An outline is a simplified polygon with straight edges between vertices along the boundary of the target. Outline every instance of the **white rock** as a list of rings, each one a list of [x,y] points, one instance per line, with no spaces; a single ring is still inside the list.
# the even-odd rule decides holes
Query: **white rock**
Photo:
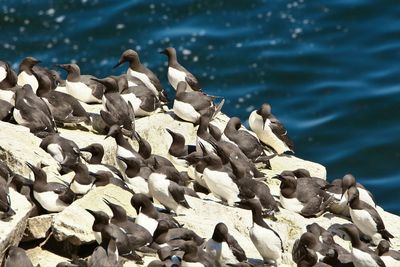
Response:
[[[27,225],[25,231],[24,236],[22,241],[24,242],[47,237],[48,234],[51,229],[52,222],[54,215],[55,214],[43,214],[43,215],[32,217],[28,219]]]

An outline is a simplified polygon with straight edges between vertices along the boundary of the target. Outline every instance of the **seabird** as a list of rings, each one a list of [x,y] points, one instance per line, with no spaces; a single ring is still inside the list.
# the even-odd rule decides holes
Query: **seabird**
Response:
[[[181,226],[171,215],[159,212],[153,205],[153,204],[147,196],[143,194],[138,194],[133,195],[131,199],[131,205],[136,209],[137,215],[135,222],[140,225],[144,227],[153,235],[158,225],[158,222],[162,220],[167,221],[169,225],[169,228],[176,228]]]
[[[8,121],[11,119],[13,112],[13,110],[14,106],[8,102],[1,99],[0,100],[0,121]]]
[[[193,231],[189,229],[183,228],[170,228],[169,223],[163,220],[160,220],[156,229],[153,235],[153,242],[154,242],[162,247],[166,245],[171,246],[175,243],[175,241],[181,242],[182,240],[187,241],[191,240],[195,242],[199,246],[204,244],[205,239],[199,236]]]
[[[68,168],[72,170],[75,174],[71,182],[70,189],[76,194],[84,195],[85,194],[92,188],[94,180],[94,178],[89,175],[89,171],[87,166],[84,163],[78,162],[74,164],[68,167]]]
[[[128,236],[120,227],[109,222],[109,218],[107,214],[101,211],[94,211],[87,209],[85,210],[90,213],[95,219],[93,223],[92,229],[93,231],[101,234],[101,238],[99,234],[95,234],[97,242],[101,244],[108,242],[111,238],[115,240],[119,255],[129,260],[133,260],[137,263],[143,263],[141,258],[133,249],[130,244]]]
[[[186,241],[182,243],[182,244],[172,250],[180,250],[184,252],[184,254],[182,258],[181,266],[189,266],[210,267],[215,267],[219,266],[218,260],[217,262],[212,255],[208,253],[198,246],[197,245],[194,241]]]
[[[87,262],[87,266],[89,267],[110,266],[116,266],[120,267],[122,263],[119,259],[117,246],[116,245],[115,239],[110,239],[106,247],[100,246],[96,247]],[[105,243],[104,246],[106,245]]]
[[[94,184],[93,187],[98,187],[105,186],[109,184],[112,184],[132,193],[134,193],[122,179],[116,178],[112,172],[100,170],[94,173],[90,172],[89,174],[95,178]]]
[[[149,177],[152,172],[150,168],[146,166],[143,166],[142,162],[137,158],[132,157],[126,158],[117,156],[117,158],[126,164],[126,169],[124,173],[125,175],[125,179],[129,187],[136,193],[140,193],[144,194],[149,197],[151,196],[149,191],[148,182]]]
[[[67,71],[68,75],[67,74],[66,87],[66,93],[71,95],[77,99],[85,103],[101,103],[104,90],[104,86],[92,80],[92,79],[96,77],[89,75],[81,75],[79,66],[76,64],[60,64],[58,66]]]
[[[78,145],[73,141],[63,137],[58,133],[54,133],[56,134],[51,134],[44,138],[42,140],[39,146],[45,151],[50,154],[53,158],[63,166],[68,168],[76,163],[81,162],[80,157],[80,151]],[[65,169],[62,171],[67,172]]]
[[[28,83],[21,88],[17,89],[15,96],[15,107],[13,111],[13,116],[16,122],[20,125],[28,127],[32,133],[42,137],[48,134],[57,132],[57,128],[53,117],[50,110],[44,101],[39,97],[34,94],[32,88]]]
[[[50,212],[58,212],[63,210],[70,204],[74,201],[75,195],[68,186],[64,184],[53,182],[47,182],[47,176],[45,172],[40,168],[33,165],[26,161],[26,165],[31,169],[34,174],[35,179],[33,186],[33,194],[35,198],[43,208]]]
[[[358,188],[354,186],[348,189],[348,197],[349,209],[352,222],[359,228],[361,232],[368,236],[372,238],[372,242],[376,245],[383,239],[388,240],[395,237],[385,229],[385,226],[383,221],[376,209],[370,205],[360,200]]]
[[[11,246],[8,248],[7,257],[5,260],[4,267],[33,267],[33,265],[26,253],[25,250],[16,246]]]
[[[112,211],[113,215],[110,222],[116,225],[127,233],[130,244],[130,246],[136,250],[150,244],[152,241],[152,236],[148,230],[142,226],[134,222],[133,218],[128,217],[125,209],[121,206],[111,202],[105,199],[102,199]]]
[[[392,266],[400,266],[400,251],[390,249],[390,243],[386,240],[381,240],[377,247],[376,252],[380,257],[387,267]]]
[[[319,216],[328,209],[334,198],[324,191],[313,179],[307,178],[299,178],[297,179],[291,176],[285,175],[276,175],[278,176],[272,177],[281,181],[280,190],[280,202],[283,208],[293,211],[302,215],[305,217],[317,217]]]
[[[140,86],[131,86],[120,91],[121,97],[127,102],[131,103],[136,117],[149,116],[159,111],[161,106],[160,102],[157,96],[150,90],[144,85]]]
[[[212,101],[216,98],[207,95],[202,92],[198,92],[194,91],[190,92],[186,92],[187,84],[186,82],[179,82],[177,86],[176,93],[176,97],[174,101],[173,108],[174,114],[182,120],[198,124],[201,116],[208,113],[209,109],[213,110],[211,118],[215,117],[221,109],[224,103],[224,99],[216,106]]]
[[[278,233],[267,224],[262,218],[262,211],[260,203],[254,199],[247,200],[243,200],[238,203],[241,207],[243,205],[252,211],[253,224],[250,230],[249,234],[252,241],[255,246],[262,257],[265,263],[279,265],[281,261],[282,253],[284,252],[282,240]]]
[[[90,78],[93,80],[103,85],[105,89],[103,97],[102,96],[103,109],[101,113],[105,112],[108,113],[108,117],[112,117],[112,123],[107,126],[111,126],[115,124],[122,125],[123,129],[129,132],[134,132],[134,124],[135,116],[134,111],[131,104],[126,102],[118,92],[118,86],[115,79],[108,77],[103,79]],[[101,117],[104,117],[103,113]]]
[[[35,65],[40,63],[41,61],[36,59],[32,57],[27,57],[22,60],[22,61],[19,66],[19,73],[17,79],[17,83],[19,86],[23,86],[27,84],[29,84],[34,92],[35,94],[37,90],[39,85],[38,81],[32,69]]]
[[[286,152],[293,152],[294,145],[292,141],[289,137],[286,129],[282,123],[271,113],[271,106],[268,104],[264,104],[257,110],[252,112],[249,117],[249,125],[252,131],[255,132],[260,141],[268,146],[273,148],[276,153],[280,155]]]
[[[7,62],[1,61],[0,62],[0,89],[7,89],[13,87],[17,84],[17,76],[15,72],[10,66]]]
[[[356,226],[352,225],[345,225],[340,228],[347,233],[350,239],[352,246],[351,251],[353,263],[355,267],[385,267],[385,264],[379,256],[363,242],[360,240],[358,230]]]
[[[276,155],[268,156],[266,155],[264,150],[258,139],[249,132],[245,130],[241,129],[241,120],[237,117],[232,117],[228,122],[223,133],[223,137],[225,136],[227,140],[225,141],[230,141],[237,145],[243,152],[246,156],[254,162],[261,162],[265,164],[267,168],[271,168],[269,160]]]
[[[139,56],[137,52],[131,49],[128,49],[122,54],[118,62],[114,67],[115,68],[126,62],[129,62],[129,67],[127,71],[128,86],[134,85],[131,82],[131,80],[135,80],[134,78],[141,80],[153,93],[157,95],[162,102],[167,102],[167,97],[166,93],[161,84],[159,80],[155,74],[140,62]]]
[[[216,224],[212,237],[206,242],[205,247],[206,251],[214,256],[215,258],[222,266],[240,264],[238,263],[247,261],[246,255],[243,249],[232,235],[230,235],[227,227],[223,222]]]
[[[172,141],[168,150],[168,155],[174,165],[182,166],[183,167],[187,167],[187,161],[183,158],[196,151],[196,146],[194,145],[185,145],[185,139],[183,135],[166,128],[166,131],[171,135],[172,139]]]
[[[195,76],[188,71],[177,61],[177,57],[175,48],[171,47],[169,47],[160,52],[160,53],[165,54],[168,58],[168,80],[172,87],[176,90],[177,90],[177,86],[179,82],[183,81],[187,83],[188,84],[188,88],[187,89],[191,91],[201,91],[201,87],[198,81]]]

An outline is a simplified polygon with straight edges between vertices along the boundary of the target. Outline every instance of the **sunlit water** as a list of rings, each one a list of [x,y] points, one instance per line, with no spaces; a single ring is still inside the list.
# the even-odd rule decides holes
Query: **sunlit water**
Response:
[[[342,1],[338,0],[310,3],[302,1],[202,1],[159,2],[151,4],[147,1],[56,1],[45,3],[41,1],[1,1],[0,35],[1,59],[11,62],[16,69],[22,57],[30,55],[41,59],[44,65],[50,67],[57,63],[77,62],[83,73],[103,76],[122,73],[126,68],[111,69],[124,49],[133,48],[139,52],[142,60],[159,76],[165,87],[169,88],[166,77],[166,58],[158,53],[163,47],[172,46],[178,48],[180,61],[200,79],[206,92],[226,97],[226,103],[222,111],[231,116],[238,116],[246,123],[249,112],[264,102],[269,102],[278,118],[284,122],[296,146],[296,156],[322,163],[327,167],[329,179],[340,177],[347,173],[352,173],[373,192],[379,204],[389,211],[400,213],[399,197],[400,183],[400,112],[400,67],[400,24],[398,18],[400,7],[396,1]]]

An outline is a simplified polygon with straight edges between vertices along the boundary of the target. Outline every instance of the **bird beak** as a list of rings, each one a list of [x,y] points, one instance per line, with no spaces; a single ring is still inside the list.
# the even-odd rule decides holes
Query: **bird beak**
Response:
[[[26,165],[33,171],[35,167],[36,166],[34,166],[30,163],[29,162],[25,162]]]
[[[95,212],[91,210],[87,209],[84,209],[91,214],[91,215],[95,217]]]
[[[120,59],[117,64],[113,66],[113,70],[114,69],[118,67],[126,61]]]
[[[278,175],[272,177],[272,179],[277,179],[281,181],[283,180],[283,176],[278,174]]]
[[[168,55],[167,51],[165,48],[163,51],[162,49],[159,53],[161,54]]]
[[[265,125],[267,118],[266,116],[262,116],[263,126],[262,125],[264,131],[265,128]]]
[[[66,69],[67,65],[65,64],[56,64],[57,67],[64,69]]]

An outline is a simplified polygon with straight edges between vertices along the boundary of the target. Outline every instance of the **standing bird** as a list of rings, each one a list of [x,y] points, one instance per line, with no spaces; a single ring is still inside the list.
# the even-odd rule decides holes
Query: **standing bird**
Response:
[[[359,233],[357,227],[351,224],[348,224],[341,227],[341,229],[345,231],[348,235],[350,239],[352,245],[351,250],[352,260],[355,267],[387,267],[380,257],[371,249],[365,243],[360,240]]]
[[[129,67],[127,71],[128,86],[134,85],[130,82],[136,78],[143,82],[153,93],[157,95],[159,99],[163,102],[167,102],[167,97],[166,93],[161,84],[159,80],[155,74],[140,62],[139,56],[137,52],[131,49],[128,49],[122,54],[118,62],[114,67],[115,68],[126,62],[129,62]]]
[[[194,145],[185,145],[185,139],[183,135],[175,132],[167,128],[166,131],[170,134],[172,138],[172,142],[170,146],[168,151],[168,155],[174,165],[177,165],[186,167],[187,165],[186,160],[182,158],[187,156],[192,153],[196,151],[196,146]]]
[[[76,64],[60,64],[58,66],[67,71],[68,75],[67,76],[66,85],[65,89],[67,94],[71,95],[77,99],[85,103],[101,103],[104,89],[104,86],[92,80],[92,79],[96,77],[89,75],[81,75],[79,66]]]
[[[37,88],[38,90],[39,85],[38,81],[33,71],[33,67],[37,64],[38,64],[42,61],[36,59],[36,58],[31,57],[27,57],[22,60],[22,61],[19,66],[19,73],[17,79],[17,83],[19,86],[23,86],[27,84],[29,84],[32,88],[33,91],[36,95]]]
[[[47,182],[47,176],[45,172],[41,168],[34,166],[26,161],[26,165],[31,169],[34,174],[35,180],[33,184],[33,192],[34,198],[38,201],[41,206],[49,212],[58,212],[63,210],[70,204],[74,201],[75,195],[68,186],[64,184],[53,182]]]
[[[229,264],[232,265],[238,264],[241,262],[245,262],[247,259],[245,252],[233,236],[229,234],[227,226],[221,222],[216,225],[212,236],[205,244],[206,251],[214,256],[216,260],[220,262],[221,266],[225,266]]]
[[[257,110],[252,112],[249,117],[249,125],[251,129],[263,143],[272,148],[280,155],[286,152],[293,152],[294,145],[292,141],[289,137],[286,129],[282,123],[271,113],[271,106],[268,104],[264,104]]]
[[[228,122],[224,130],[223,134],[221,138],[226,141],[230,141],[237,145],[243,152],[246,156],[254,162],[263,162],[267,168],[271,168],[269,160],[276,155],[268,156],[266,155],[263,147],[257,138],[249,132],[245,130],[241,129],[241,120],[237,117],[232,117]]]
[[[105,116],[101,113],[107,113],[107,117],[109,117],[112,119],[112,123],[108,125],[110,127],[115,124],[122,126],[122,128],[129,132],[133,134],[134,128],[134,124],[135,116],[134,111],[131,104],[125,101],[121,96],[118,91],[118,86],[116,80],[112,78],[109,77],[102,79],[91,78],[95,81],[103,85],[105,89],[102,99],[103,105],[104,110],[100,111],[103,118]]]
[[[45,136],[51,133],[56,133],[57,129],[56,124],[50,110],[44,101],[39,97],[34,94],[32,88],[29,84],[25,84],[22,88],[17,89],[15,96],[15,107],[13,111],[13,116],[15,120],[18,124],[29,128],[31,132],[39,136]]]
[[[217,260],[209,253],[208,253],[198,246],[195,241],[189,240],[191,241],[186,241],[181,244],[172,250],[180,250],[184,252],[181,263],[181,266],[188,266],[211,267],[215,267],[219,266],[219,264]]]
[[[192,91],[186,93],[187,83],[183,81],[178,83],[176,91],[176,97],[173,106],[173,110],[176,115],[183,120],[197,124],[200,122],[200,117],[208,113],[211,108],[213,111],[211,119],[215,117],[221,109],[224,103],[223,99],[217,106],[212,102],[216,97],[209,96],[202,92]]]
[[[7,62],[1,61],[0,62],[0,89],[7,89],[13,87],[17,84],[17,76],[15,72]]]
[[[385,229],[384,222],[375,208],[364,202],[359,198],[359,193],[358,188],[354,186],[348,189],[348,193],[349,209],[352,222],[359,228],[361,232],[372,238],[372,243],[376,245],[383,239],[388,240],[391,238],[395,237]]]
[[[177,86],[179,82],[183,81],[188,84],[187,90],[192,91],[201,91],[201,87],[198,81],[195,76],[185,69],[177,60],[176,50],[172,47],[168,47],[159,53],[165,54],[168,58],[168,80],[172,87],[177,91]]]
[[[145,116],[149,116],[159,111],[161,105],[159,100],[156,94],[155,94],[144,85],[140,85],[136,86],[131,86],[124,89],[120,91],[121,96],[124,100],[132,105],[135,115],[136,116],[141,117]]]

